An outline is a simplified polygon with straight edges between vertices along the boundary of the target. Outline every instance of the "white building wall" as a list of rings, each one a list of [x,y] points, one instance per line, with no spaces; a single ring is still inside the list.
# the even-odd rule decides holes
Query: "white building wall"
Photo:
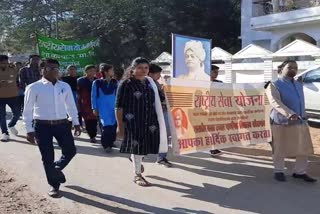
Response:
[[[320,47],[320,35],[319,18],[318,14],[310,14],[309,19],[314,19],[302,24],[297,22],[297,24],[293,23],[281,25],[265,31],[252,30],[251,19],[259,8],[257,4],[253,4],[253,0],[242,0],[241,11],[241,30],[242,48],[243,48],[252,43],[258,45],[274,52],[280,49],[282,45],[279,45],[279,42],[291,35],[297,33],[304,33],[316,40],[318,46]],[[281,18],[289,19],[285,14],[287,13],[282,13],[280,14],[276,14],[272,17],[268,16],[264,16],[258,19],[269,21],[271,17],[272,18],[276,18],[278,16]],[[305,10],[293,10],[290,14],[294,15],[293,19],[306,14],[301,14]],[[310,8],[310,11],[318,11],[319,8]]]
[[[315,39],[319,47],[320,39],[320,31],[319,24],[309,24],[303,26],[295,27],[287,28],[289,27],[276,29],[272,32],[271,52],[272,51],[274,52],[280,49],[281,47],[280,43],[286,38],[287,38],[291,35],[298,33],[303,33]]]
[[[251,30],[250,22],[253,15],[253,0],[242,0],[241,3],[241,32],[242,48],[243,48],[253,43],[270,50],[271,33],[269,32],[255,31]]]

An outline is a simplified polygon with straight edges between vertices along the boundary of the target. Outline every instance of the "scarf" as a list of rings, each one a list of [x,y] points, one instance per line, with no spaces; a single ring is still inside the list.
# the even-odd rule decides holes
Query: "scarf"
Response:
[[[153,79],[147,76],[146,78],[147,78],[150,83],[155,95],[155,104],[156,112],[160,130],[160,138],[159,153],[167,153],[168,151],[167,131],[166,128],[163,111],[159,94],[157,85],[156,84]]]
[[[113,79],[112,79],[108,82],[102,79],[98,79],[100,80],[97,80],[97,90],[100,89],[101,89],[104,94],[104,95],[108,95],[115,94],[116,93],[117,85],[117,81]]]

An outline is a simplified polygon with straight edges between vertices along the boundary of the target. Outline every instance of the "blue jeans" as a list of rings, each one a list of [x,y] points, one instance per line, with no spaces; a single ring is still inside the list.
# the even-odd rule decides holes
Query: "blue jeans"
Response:
[[[53,125],[47,124],[35,121],[34,125],[35,131],[36,140],[41,154],[44,167],[48,183],[52,186],[56,187],[60,185],[59,176],[61,172],[69,163],[76,154],[76,149],[73,136],[71,130],[71,123],[67,122],[62,124]],[[58,161],[54,162],[54,154],[53,137],[55,137],[62,151],[62,155]]]
[[[158,156],[157,161],[161,161],[165,159],[166,159],[167,155],[167,153],[159,153]]]
[[[171,135],[169,123],[168,111],[166,110],[163,111],[165,123],[167,134],[167,138],[169,142],[169,138]],[[158,156],[158,161],[160,161],[164,159],[166,159],[167,155],[167,153],[159,153]]]
[[[19,97],[13,97],[11,98],[0,98],[0,121],[1,129],[3,134],[9,134],[8,131],[8,127],[14,127],[19,119],[19,118],[21,114],[21,108],[20,104]],[[6,116],[6,105],[8,105],[11,109],[13,116],[7,127]]]

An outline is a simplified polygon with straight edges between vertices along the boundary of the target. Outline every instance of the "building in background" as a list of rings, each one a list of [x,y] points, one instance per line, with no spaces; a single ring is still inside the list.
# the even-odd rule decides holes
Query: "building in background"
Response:
[[[320,30],[319,26],[320,22],[320,0],[242,0],[241,5],[241,32],[242,48],[252,44],[258,45],[273,52],[275,52],[297,39],[302,40],[315,45],[320,46]]]

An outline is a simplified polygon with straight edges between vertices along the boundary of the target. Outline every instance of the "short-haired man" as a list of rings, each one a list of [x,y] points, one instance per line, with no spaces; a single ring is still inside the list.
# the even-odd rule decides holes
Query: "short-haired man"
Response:
[[[223,82],[217,79],[217,78],[219,74],[219,69],[221,69],[217,66],[213,65],[211,65],[210,80],[213,82],[218,82],[222,83]]]
[[[10,139],[9,135],[8,128],[12,134],[17,135],[18,133],[14,126],[15,126],[21,114],[21,109],[19,101],[18,92],[17,80],[18,72],[14,65],[9,63],[9,59],[7,55],[0,55],[0,122],[2,133],[1,141],[6,143]],[[6,105],[8,105],[11,109],[13,116],[11,120],[7,126],[6,120]]]
[[[66,82],[70,86],[73,93],[73,95],[76,102],[77,90],[77,67],[74,65],[69,65],[67,68],[67,76],[63,77],[62,76],[62,81]]]
[[[223,83],[222,81],[218,80],[217,79],[217,78],[219,74],[219,70],[220,68],[218,66],[212,65],[211,66],[210,79],[212,82],[216,82]],[[220,150],[214,149],[216,150],[210,150],[211,155],[214,156],[220,155],[222,152]]]
[[[24,96],[25,88],[29,85],[39,80],[40,80],[41,76],[40,60],[40,56],[35,54],[29,56],[29,61],[27,65],[19,70],[19,88],[20,100],[24,100]],[[21,107],[22,112],[23,110],[23,106],[24,104],[22,102]]]
[[[16,62],[14,62],[14,64],[16,68],[16,69],[19,73],[18,74],[17,80],[18,84],[19,88],[18,86],[19,92],[19,103],[21,110],[21,115],[23,111],[24,99],[24,88],[23,90],[20,84],[19,77],[20,71],[23,66],[23,63],[18,61]]]
[[[92,143],[96,143],[97,129],[98,119],[97,121],[97,116],[93,113],[91,99],[91,95],[93,82],[96,78],[97,69],[96,69],[95,65],[87,65],[85,68],[85,76],[78,78],[77,83],[77,97],[79,109],[81,116],[84,119],[87,133],[89,135],[91,144]]]
[[[149,67],[149,76],[153,79],[159,90],[162,96],[165,98],[165,96],[163,88],[158,81],[161,77],[162,68],[156,64],[152,63],[151,63]],[[162,165],[166,167],[172,167],[172,165],[167,159],[167,153],[159,153],[158,155],[157,162],[155,163]],[[170,140],[170,130],[168,118],[168,112],[165,100],[162,104],[163,111],[165,119],[165,122],[167,131],[168,143]]]
[[[59,64],[57,60],[51,59],[46,59],[44,62],[43,75],[42,79],[28,86],[25,93],[25,106],[23,114],[23,118],[27,132],[27,140],[35,144],[35,139],[36,140],[41,153],[43,163],[48,183],[52,187],[48,194],[52,197],[58,197],[60,184],[66,181],[65,177],[62,171],[69,163],[76,153],[76,149],[71,130],[72,126],[67,118],[67,114],[72,121],[75,128],[75,135],[79,136],[81,132],[78,119],[78,113],[70,86],[66,83],[58,80],[59,70]],[[56,139],[62,151],[62,156],[58,161],[54,162],[54,154],[53,137]]]
[[[29,64],[21,69],[19,73],[20,82],[20,86],[23,90],[29,85],[39,80],[40,80],[41,76],[40,67],[40,56],[35,54],[29,56]]]

